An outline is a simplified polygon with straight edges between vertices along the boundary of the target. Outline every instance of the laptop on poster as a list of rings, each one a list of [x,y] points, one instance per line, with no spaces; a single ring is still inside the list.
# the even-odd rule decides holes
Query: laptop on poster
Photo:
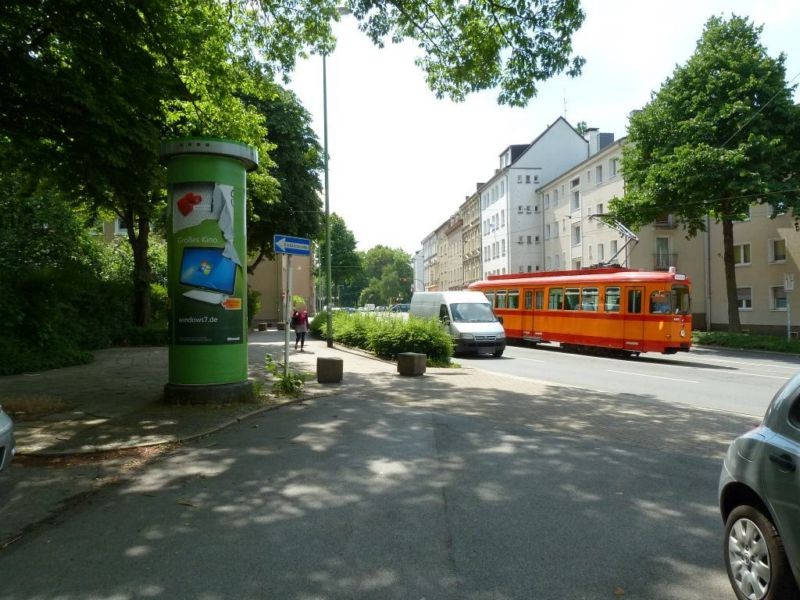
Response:
[[[194,288],[182,294],[186,297],[212,304],[219,304],[234,292],[237,264],[223,255],[223,248],[196,247],[185,247],[183,251],[180,273],[180,283]]]

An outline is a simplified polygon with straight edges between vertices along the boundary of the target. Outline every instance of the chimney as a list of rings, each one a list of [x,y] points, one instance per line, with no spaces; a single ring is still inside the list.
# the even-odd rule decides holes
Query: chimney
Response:
[[[588,155],[591,156],[597,153],[598,149],[598,144],[599,128],[587,128],[586,134],[588,137]]]

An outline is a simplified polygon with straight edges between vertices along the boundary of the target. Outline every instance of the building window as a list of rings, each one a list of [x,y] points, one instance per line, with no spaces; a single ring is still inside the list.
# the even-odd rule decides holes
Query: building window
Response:
[[[618,174],[619,162],[619,158],[611,158],[609,161],[609,177],[614,177]]]
[[[602,203],[596,206],[596,214],[599,215],[605,214],[603,212],[604,207]],[[596,222],[597,224],[597,228],[603,228],[604,224],[602,220],[598,219]]]
[[[553,192],[553,205],[554,207],[557,206],[558,202],[558,189],[554,189]]]
[[[786,245],[784,239],[771,239],[769,242],[769,262],[784,262],[786,259]]]
[[[504,209],[501,210],[500,223],[500,227],[505,227],[505,213]]]
[[[734,245],[734,257],[735,265],[738,266],[751,265],[750,247],[750,243],[744,243],[742,244]]]
[[[520,184],[522,183],[523,179],[521,174],[518,174],[517,179],[517,183]]]
[[[571,189],[572,188],[578,187],[580,183],[580,179],[578,178],[574,178],[576,179],[571,180],[570,185]]]
[[[545,239],[550,239],[551,233],[551,228],[550,224],[546,224],[545,227]]]
[[[597,257],[598,261],[603,261],[604,259],[604,247],[602,243],[599,243],[597,249]]]
[[[580,192],[578,191],[574,191],[572,195],[572,209],[577,211],[580,207]]]
[[[554,267],[555,269],[559,269],[560,267],[560,261],[559,256],[557,253],[554,257]]]
[[[613,240],[611,241],[610,242],[610,252],[613,257],[617,252],[618,250],[618,244],[617,240]]]
[[[739,310],[752,310],[752,288],[748,287],[743,287],[741,288],[737,288],[737,301]]]
[[[502,256],[505,256],[506,254],[506,241],[504,238],[501,243],[502,245]]]
[[[544,208],[547,209],[549,208],[550,204],[550,197],[549,193],[545,195]]]
[[[538,174],[534,174],[533,180],[535,184],[541,183],[540,182],[540,175]]]
[[[502,198],[505,194],[505,185],[504,181],[501,181],[500,184],[500,195]]]
[[[526,174],[525,177],[525,182],[526,184],[530,184],[531,183],[531,179],[529,174]]]
[[[533,236],[529,235],[527,237],[527,244],[532,244],[532,237]]]
[[[579,245],[581,242],[581,235],[580,226],[575,226],[572,230],[572,245]]]
[[[558,223],[556,220],[553,224],[552,233],[552,237],[556,238],[560,236],[559,235]]]
[[[595,179],[597,184],[598,184],[602,183],[603,179],[603,169],[602,165],[598,165],[595,169]]]
[[[785,290],[783,286],[774,286],[770,288],[770,310],[785,311],[787,308],[787,298]]]
[[[122,219],[118,217],[114,222],[114,234],[117,235],[124,236],[128,234],[128,230],[124,223]]]

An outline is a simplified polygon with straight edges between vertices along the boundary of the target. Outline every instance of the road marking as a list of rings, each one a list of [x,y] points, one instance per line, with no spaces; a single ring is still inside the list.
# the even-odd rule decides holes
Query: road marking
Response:
[[[765,366],[758,363],[741,361],[720,359],[703,356],[702,359],[704,361],[722,363],[748,366],[758,368],[773,368],[793,370],[797,370],[800,368],[800,364],[786,365],[771,363]]]
[[[621,371],[611,370],[607,370],[608,372],[627,375],[634,375],[642,377],[661,379],[673,381],[684,382],[688,383],[699,384],[698,381],[666,377],[652,375],[642,374],[634,372]]]

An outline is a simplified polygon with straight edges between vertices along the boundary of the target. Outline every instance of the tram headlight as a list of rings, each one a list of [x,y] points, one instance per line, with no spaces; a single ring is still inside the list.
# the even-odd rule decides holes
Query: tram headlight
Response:
[[[686,331],[682,328],[680,331],[680,335],[682,338],[686,336]]]

